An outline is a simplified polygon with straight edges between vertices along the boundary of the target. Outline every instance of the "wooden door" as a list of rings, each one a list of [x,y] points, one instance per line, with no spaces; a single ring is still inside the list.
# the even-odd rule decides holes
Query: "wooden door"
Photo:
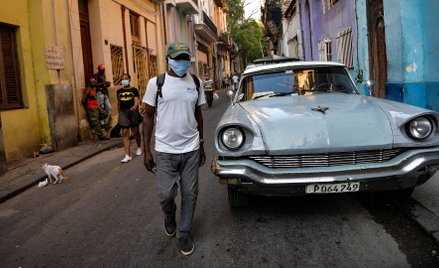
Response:
[[[81,42],[83,58],[84,72],[85,85],[87,85],[90,78],[93,76],[94,72],[92,54],[90,31],[89,21],[88,0],[78,0],[78,5],[80,22],[80,26]]]
[[[368,0],[367,5],[367,14],[368,26],[369,40],[368,38],[369,46],[369,61],[370,79],[375,81],[375,89],[373,95],[381,98],[385,98],[385,86],[387,79],[387,60],[386,51],[385,32],[385,28],[383,6],[383,0]]]

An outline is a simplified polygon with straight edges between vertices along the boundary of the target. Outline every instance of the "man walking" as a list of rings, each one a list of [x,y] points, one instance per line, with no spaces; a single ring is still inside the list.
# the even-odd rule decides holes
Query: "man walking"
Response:
[[[191,64],[190,60],[191,54],[187,45],[177,41],[169,46],[167,52],[167,60],[170,68],[168,72],[153,78],[148,82],[146,94],[143,99],[145,106],[145,112],[143,124],[144,152],[144,164],[147,170],[154,173],[161,207],[164,214],[164,230],[166,235],[171,236],[176,235],[178,239],[181,252],[185,255],[193,254],[194,246],[191,236],[191,228],[198,192],[198,169],[205,164],[205,154],[203,144],[203,120],[200,105],[206,104],[204,91],[199,78],[187,72]],[[176,209],[175,198],[180,185],[181,203],[180,216],[178,226],[175,217]],[[154,118],[156,123],[155,138],[155,147],[156,155],[155,162],[150,147],[150,141],[154,126]]]
[[[205,80],[203,84],[206,97],[206,102],[207,100],[208,107],[212,107],[213,100],[214,86],[213,80],[211,80],[209,75],[207,72],[205,75]]]
[[[234,86],[233,90],[236,91],[237,91],[238,87],[239,78],[236,73],[235,73],[232,78],[233,84],[233,88]]]

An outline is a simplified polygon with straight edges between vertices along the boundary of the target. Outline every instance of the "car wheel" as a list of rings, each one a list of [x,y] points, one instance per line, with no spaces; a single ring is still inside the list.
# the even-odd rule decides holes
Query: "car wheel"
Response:
[[[238,191],[237,189],[232,187],[228,187],[228,192],[229,204],[231,208],[242,208],[247,206],[248,204],[248,194],[243,192]]]

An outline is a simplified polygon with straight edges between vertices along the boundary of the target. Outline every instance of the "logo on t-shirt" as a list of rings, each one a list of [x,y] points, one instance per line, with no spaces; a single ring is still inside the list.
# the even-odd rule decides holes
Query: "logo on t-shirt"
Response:
[[[196,88],[192,87],[187,87],[186,89],[187,93],[195,94]]]

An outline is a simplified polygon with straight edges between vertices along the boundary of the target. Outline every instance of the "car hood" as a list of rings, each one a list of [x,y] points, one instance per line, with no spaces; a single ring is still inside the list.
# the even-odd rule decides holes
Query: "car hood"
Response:
[[[289,151],[312,153],[338,151],[350,151],[392,148],[393,142],[393,127],[389,117],[372,98],[354,94],[333,93],[329,94],[317,94],[306,96],[297,96],[275,97],[239,103],[241,106],[255,122],[262,136],[266,153],[285,153]]]

